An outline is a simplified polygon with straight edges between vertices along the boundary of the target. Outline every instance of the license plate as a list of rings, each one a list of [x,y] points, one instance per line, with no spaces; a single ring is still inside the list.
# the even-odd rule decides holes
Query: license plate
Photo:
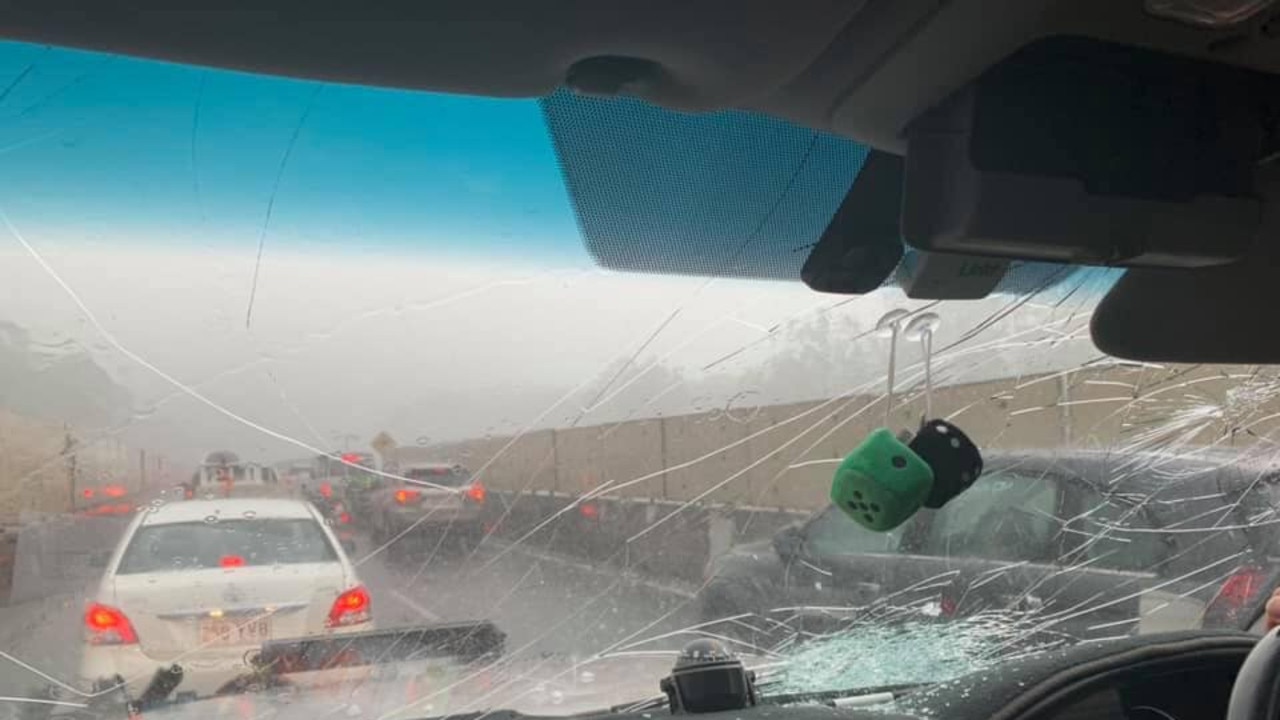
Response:
[[[269,618],[211,618],[202,620],[200,624],[200,644],[206,646],[228,646],[261,644],[271,638],[271,624]]]

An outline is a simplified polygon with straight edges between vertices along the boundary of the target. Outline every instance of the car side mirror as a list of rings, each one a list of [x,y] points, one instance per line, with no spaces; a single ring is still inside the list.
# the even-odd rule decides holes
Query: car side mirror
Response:
[[[782,559],[792,559],[802,551],[804,544],[804,534],[800,526],[791,525],[784,528],[774,535],[773,544],[775,550]]]

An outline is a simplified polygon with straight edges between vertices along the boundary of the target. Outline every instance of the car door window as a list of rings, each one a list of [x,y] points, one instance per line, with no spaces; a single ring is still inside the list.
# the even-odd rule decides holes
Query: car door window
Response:
[[[1106,495],[1094,489],[1089,489],[1084,492],[1083,530],[1087,535],[1081,545],[1083,556],[1091,567],[1125,571],[1149,570],[1158,566],[1166,555],[1165,541],[1160,534],[1152,532],[1154,525],[1150,512],[1143,508]]]
[[[896,553],[901,545],[904,530],[911,522],[906,523],[890,532],[875,532],[858,524],[833,507],[829,507],[808,526],[806,534],[807,546],[811,553],[819,557],[828,557],[855,554],[880,553]]]
[[[922,548],[925,554],[953,557],[975,557],[999,560],[1039,560],[1053,555],[1052,548],[1060,528],[1056,516],[1060,494],[1059,482],[1051,477],[1007,472],[997,472],[983,475],[972,487],[953,499],[936,513]]]

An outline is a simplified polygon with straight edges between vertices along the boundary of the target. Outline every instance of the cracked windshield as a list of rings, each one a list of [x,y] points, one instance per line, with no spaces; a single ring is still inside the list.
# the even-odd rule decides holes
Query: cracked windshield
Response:
[[[91,716],[420,718],[509,709],[541,715],[666,706],[661,683],[677,662],[741,661],[763,696],[817,697],[927,684],[1074,643],[1177,629],[1252,629],[1280,576],[1275,450],[1280,378],[1267,367],[1124,363],[1097,352],[1087,333],[1092,310],[1115,272],[1039,264],[1000,265],[995,291],[983,300],[911,300],[911,251],[895,276],[865,296],[816,293],[799,275],[868,157],[857,143],[749,113],[688,114],[558,91],[537,99],[494,99],[314,83],[11,43],[0,47],[0,718]]]

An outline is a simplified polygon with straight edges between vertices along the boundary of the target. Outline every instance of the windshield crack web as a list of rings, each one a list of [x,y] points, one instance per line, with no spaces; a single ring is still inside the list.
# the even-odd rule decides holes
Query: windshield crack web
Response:
[[[16,201],[0,216],[31,272],[56,290],[94,348],[159,385],[127,418],[76,432],[23,456],[0,500],[25,499],[32,485],[86,456],[134,441],[138,431],[207,414],[280,454],[305,453],[379,488],[414,491],[424,504],[400,526],[352,532],[351,573],[368,589],[378,630],[490,619],[508,638],[504,654],[429,672],[405,660],[408,632],[368,659],[389,666],[339,684],[316,714],[399,718],[525,706],[556,714],[627,703],[646,708],[682,645],[712,638],[748,659],[767,695],[835,691],[932,681],[1079,642],[1175,627],[1246,628],[1277,581],[1268,562],[1277,517],[1272,459],[1280,376],[1264,368],[1123,363],[1100,355],[1089,343],[1088,318],[1107,273],[1035,266],[1016,289],[970,305],[909,300],[894,287],[856,298],[815,298],[744,278],[794,278],[805,255],[792,251],[816,238],[861,165],[866,150],[832,136],[732,113],[664,121],[649,129],[602,124],[615,111],[641,121],[654,111],[631,101],[610,105],[553,95],[536,108],[588,250],[607,267],[714,275],[674,280],[611,274],[594,267],[505,266],[473,275],[421,263],[400,273],[344,255],[347,270],[277,291],[279,264],[263,265],[266,244],[315,231],[288,211],[337,107],[356,97],[340,86],[307,85],[281,116],[242,234],[257,242],[244,326],[230,310],[235,331],[189,341],[220,362],[189,365],[152,335],[133,330],[73,254],[26,223]],[[988,459],[987,475],[944,507],[919,512],[893,532],[871,533],[828,506],[830,482],[843,457],[877,427],[910,432],[935,415],[971,432]],[[43,632],[83,624],[82,607],[48,605],[46,616],[0,636],[3,660],[32,692],[0,694],[0,703],[81,707],[118,691],[119,683],[87,687],[46,652]],[[203,70],[183,77],[184,104],[173,144],[202,229],[217,217],[216,84]],[[649,156],[627,156],[631,177],[601,184],[602,158],[589,155],[624,131],[654,138]],[[640,223],[625,213],[602,213],[621,194],[670,212],[641,253],[620,252]],[[387,417],[389,434],[419,439],[385,458],[404,463],[368,467],[345,456]],[[485,212],[498,212],[511,177],[483,178],[480,153],[449,179],[485,197]],[[725,136],[720,152],[772,146],[762,165],[706,163],[713,134]],[[77,69],[21,111],[54,106],[89,73]],[[0,103],[24,98],[38,74],[29,61],[0,90]],[[464,464],[482,500],[422,467]],[[288,308],[330,304],[322,322],[283,325]],[[420,391],[458,381],[457,366],[488,376],[450,396]],[[174,287],[157,287],[139,304],[157,324]],[[170,660],[195,664],[214,639],[200,637],[174,650]],[[692,238],[710,239],[708,253],[691,265],[677,252]],[[288,612],[275,606],[233,626],[286,622]],[[556,316],[586,318],[591,311],[614,319],[578,328]],[[476,530],[460,510],[483,502],[485,523]],[[467,405],[504,408],[479,424]],[[129,498],[129,512],[153,513],[151,498]],[[532,237],[538,209],[532,201],[520,221]],[[683,170],[661,172],[680,152],[693,155]],[[585,127],[587,144],[575,149],[562,140]],[[312,369],[328,356],[341,359],[330,375]],[[448,175],[450,156],[430,168]],[[249,716],[278,712],[267,702]]]

